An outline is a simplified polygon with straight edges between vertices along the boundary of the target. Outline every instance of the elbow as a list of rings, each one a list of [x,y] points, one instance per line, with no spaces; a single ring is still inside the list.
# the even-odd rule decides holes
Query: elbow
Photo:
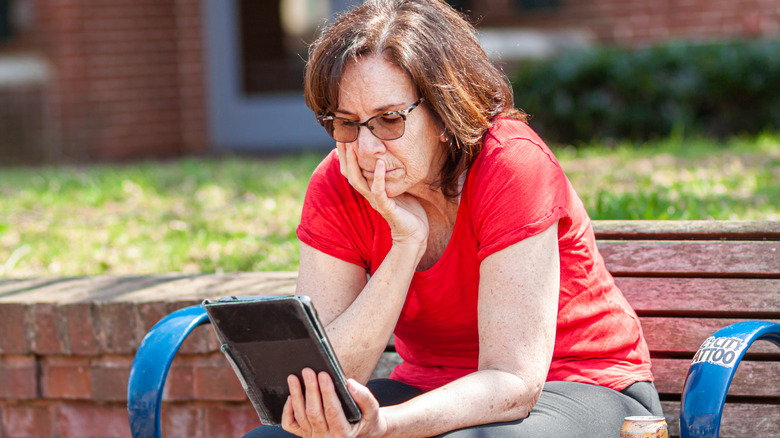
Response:
[[[502,402],[497,405],[491,406],[501,421],[514,421],[526,418],[541,396],[544,385],[546,374],[542,376],[523,376],[519,374],[502,372],[505,377],[499,385],[499,393],[503,393]]]
[[[522,383],[515,405],[510,408],[511,416],[515,419],[522,419],[527,417],[541,396],[544,382],[526,384],[526,382]]]

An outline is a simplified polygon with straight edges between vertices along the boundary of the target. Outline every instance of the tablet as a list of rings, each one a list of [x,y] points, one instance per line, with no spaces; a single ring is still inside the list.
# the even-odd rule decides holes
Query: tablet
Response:
[[[289,394],[287,377],[292,374],[297,375],[303,385],[301,370],[308,367],[317,372],[326,371],[331,376],[347,419],[353,423],[360,420],[361,413],[347,389],[345,377],[309,297],[300,295],[283,296],[227,297],[215,301],[205,300],[203,304],[224,353],[263,424],[277,425],[281,423],[283,407]]]

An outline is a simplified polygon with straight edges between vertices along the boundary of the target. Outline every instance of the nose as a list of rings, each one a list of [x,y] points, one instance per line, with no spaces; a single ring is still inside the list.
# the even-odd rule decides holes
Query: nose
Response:
[[[380,154],[385,151],[385,146],[384,142],[375,136],[373,134],[367,126],[361,126],[358,133],[357,143],[357,148],[358,154],[366,157]]]

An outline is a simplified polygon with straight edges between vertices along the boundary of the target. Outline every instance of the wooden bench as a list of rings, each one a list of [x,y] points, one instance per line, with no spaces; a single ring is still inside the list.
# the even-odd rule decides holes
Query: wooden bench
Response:
[[[780,322],[780,222],[726,221],[595,221],[594,225],[600,250],[616,281],[640,317],[653,361],[653,368],[671,436],[680,436],[681,391],[692,359],[704,341],[721,328],[740,321],[757,320]],[[780,344],[758,341],[751,346],[738,368],[729,388],[721,426],[721,436],[746,437],[780,437]],[[400,361],[391,343],[373,376],[387,376],[394,365]]]
[[[616,282],[640,317],[651,353],[654,373],[666,416],[673,435],[679,434],[680,394],[688,367],[695,353],[704,340],[718,329],[741,320],[758,319],[778,322],[780,318],[780,222],[656,221],[604,221],[594,223],[600,250]],[[780,348],[767,342],[756,342],[739,368],[730,388],[721,429],[722,436],[746,437],[780,436]]]

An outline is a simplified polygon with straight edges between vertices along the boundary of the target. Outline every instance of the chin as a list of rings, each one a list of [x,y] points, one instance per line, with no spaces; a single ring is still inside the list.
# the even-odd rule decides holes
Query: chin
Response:
[[[388,198],[392,198],[400,195],[406,192],[406,188],[399,184],[395,182],[386,181],[385,188]],[[374,181],[369,179],[368,183],[370,187]]]

